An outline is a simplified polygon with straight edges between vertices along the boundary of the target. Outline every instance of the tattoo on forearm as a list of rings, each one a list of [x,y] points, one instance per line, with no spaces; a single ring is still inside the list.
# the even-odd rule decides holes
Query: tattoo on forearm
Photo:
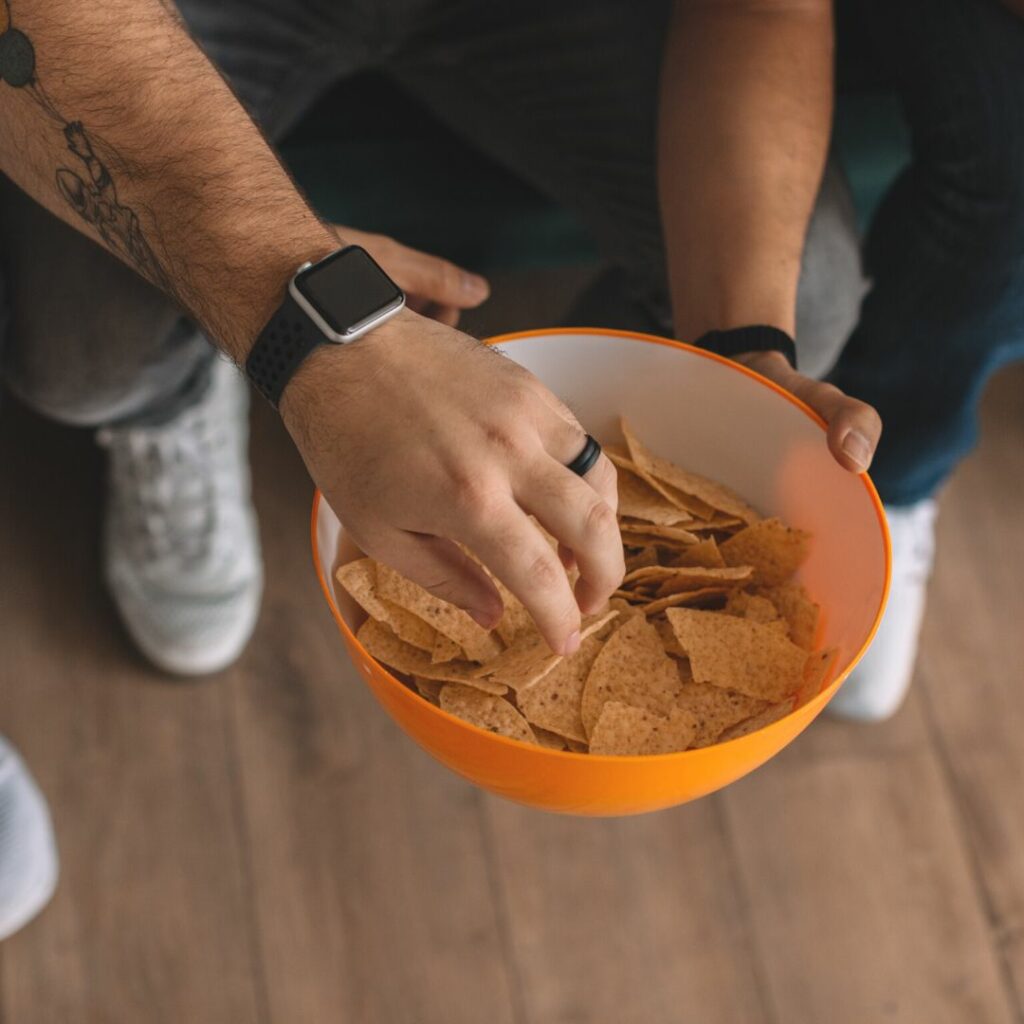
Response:
[[[88,133],[80,121],[70,121],[62,115],[46,93],[38,79],[34,45],[24,33],[12,26],[8,0],[0,0],[0,80],[29,96],[55,124],[62,133],[69,153],[76,159],[72,166],[58,166],[54,180],[58,192],[83,220],[96,230],[107,246],[155,284],[173,296],[175,292],[172,283],[145,236],[136,211],[120,201],[116,184],[106,164],[97,151],[113,152],[101,139]]]

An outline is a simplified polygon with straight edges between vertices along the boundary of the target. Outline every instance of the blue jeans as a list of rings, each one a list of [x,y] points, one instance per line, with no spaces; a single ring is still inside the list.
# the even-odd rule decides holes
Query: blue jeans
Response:
[[[890,190],[872,224],[865,248],[865,269],[874,282],[862,306],[860,319],[829,378],[840,388],[874,405],[883,417],[884,433],[871,472],[884,500],[895,505],[909,504],[931,495],[977,440],[977,405],[988,376],[1001,365],[1024,356],[1024,21],[992,0],[854,0],[839,9],[839,86],[863,87],[865,70],[875,80],[865,83],[894,89],[900,97],[911,134],[912,162]]]

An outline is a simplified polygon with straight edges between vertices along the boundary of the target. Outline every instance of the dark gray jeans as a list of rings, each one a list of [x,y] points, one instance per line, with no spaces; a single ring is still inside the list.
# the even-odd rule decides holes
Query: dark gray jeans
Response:
[[[615,2],[494,4],[479,0],[406,0],[402,2],[311,0],[180,0],[180,6],[195,35],[271,138],[280,138],[323,91],[337,79],[373,67],[393,77],[457,132],[576,212],[595,237],[641,320],[667,328],[668,318],[654,163],[658,71],[667,3],[636,5]],[[78,424],[93,424],[173,409],[209,359],[209,348],[158,293],[105,253],[60,223],[7,184],[0,194],[0,256],[11,308],[3,370],[8,385],[26,401],[52,417]],[[852,214],[841,180],[834,173],[826,181],[811,230],[801,286],[798,338],[804,367],[821,372],[830,364],[853,324],[863,289]],[[578,325],[596,324],[615,314],[585,305],[572,314]]]

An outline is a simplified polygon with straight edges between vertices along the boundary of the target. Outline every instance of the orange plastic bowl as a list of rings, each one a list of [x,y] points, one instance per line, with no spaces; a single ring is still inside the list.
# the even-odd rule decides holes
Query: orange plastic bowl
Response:
[[[707,748],[659,756],[610,757],[557,752],[494,735],[441,711],[397,680],[361,647],[335,598],[332,579],[342,524],[318,493],[312,515],[313,554],[322,589],[356,667],[386,711],[408,735],[447,767],[491,792],[540,809],[583,815],[625,815],[662,809],[704,796],[744,776],[784,748],[819,714],[867,648],[882,614],[888,587],[891,554],[882,507],[870,479],[843,471],[827,452],[822,423],[806,406],[757,374],[717,356],[665,339],[619,331],[566,329],[512,334],[491,339],[570,404],[583,424],[601,441],[618,439],[617,417],[625,414],[641,438],[659,454],[731,486],[764,512],[812,532],[812,551],[799,576],[823,609],[818,644],[839,648],[834,676],[819,696],[781,720],[749,736]]]

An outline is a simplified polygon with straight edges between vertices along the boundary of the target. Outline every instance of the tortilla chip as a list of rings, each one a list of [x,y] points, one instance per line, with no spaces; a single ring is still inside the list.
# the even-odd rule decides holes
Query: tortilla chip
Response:
[[[659,458],[643,446],[631,431],[626,421],[622,418],[620,425],[631,457],[645,479],[651,478],[676,490],[687,497],[696,499],[712,510],[723,512],[749,523],[757,522],[760,518],[759,514],[736,493],[724,485],[699,475],[682,469],[667,460]],[[709,512],[700,517],[707,519],[712,518]]]
[[[571,658],[565,658],[549,673],[534,684],[517,691],[517,702],[522,713],[532,726],[543,728],[566,738],[587,742],[580,712],[584,685],[596,658],[604,643],[594,635],[582,642],[580,649]]]
[[[765,624],[771,624],[780,629],[788,636],[788,625],[785,620],[781,618],[775,605],[768,598],[740,590],[731,592],[723,609],[725,613]]]
[[[697,536],[687,530],[677,526],[667,526],[638,522],[620,521],[620,531],[625,543],[647,544],[652,540],[656,543],[677,545],[684,544],[695,544],[700,540]]]
[[[749,578],[752,573],[751,567],[731,567],[713,568],[652,565],[638,568],[626,574],[623,580],[624,585],[636,582],[646,582],[660,586],[665,580],[678,578],[684,581],[692,581],[692,589],[711,584],[716,584],[722,580],[742,582]]]
[[[803,681],[796,695],[796,707],[802,706],[820,694],[824,688],[833,670],[838,653],[838,648],[831,648],[810,653],[807,657],[803,673]]]
[[[696,733],[697,727],[694,718],[682,709],[673,708],[667,717],[642,708],[616,701],[608,701],[603,707],[591,735],[590,754],[620,756],[661,754],[682,751],[689,747]]]
[[[536,633],[536,628],[531,616],[522,603],[498,578],[491,577],[500,594],[504,607],[502,617],[494,628],[507,648],[522,636],[529,633]]]
[[[626,599],[620,596],[613,596],[609,603],[609,608],[618,611],[619,615],[609,627],[604,627],[610,631],[623,623],[626,619],[635,615],[643,615],[643,609],[639,606],[632,604]]]
[[[662,597],[685,591],[696,590],[706,587],[737,587],[751,579],[753,570],[748,566],[720,568],[680,567],[665,567],[665,571],[657,577],[647,577],[658,581],[657,596]]]
[[[652,623],[655,627],[666,653],[677,659],[686,659],[686,655],[679,643],[671,626],[666,619],[662,618],[654,619]]]
[[[691,567],[722,568],[726,565],[714,537],[708,537],[695,544],[680,549],[677,555],[673,558],[671,565],[678,567]]]
[[[672,525],[692,520],[692,515],[673,503],[643,480],[640,476],[620,466],[617,479],[618,489],[618,513],[622,516],[629,516],[653,524]]]
[[[674,661],[664,650],[655,627],[642,617],[636,616],[628,619],[613,633],[597,656],[585,683],[580,710],[585,731],[590,737],[605,702],[617,701],[667,715],[673,706],[680,684]]]
[[[684,682],[677,698],[677,706],[689,712],[696,720],[697,730],[692,743],[696,748],[712,745],[723,731],[766,709],[769,705],[765,701],[734,691],[704,683]]]
[[[388,566],[377,564],[377,589],[380,597],[388,599],[428,623],[436,630],[455,642],[474,660],[485,661],[496,656],[502,649],[499,641],[470,617],[465,611],[437,597]]]
[[[564,655],[553,653],[545,640],[538,632],[521,637],[511,646],[495,658],[476,669],[476,677],[487,676],[495,682],[503,684],[516,691],[521,690],[536,683],[555,668],[563,659]],[[581,629],[581,641],[600,630],[603,626],[617,616],[618,612],[611,610],[601,615],[592,616],[584,619]]]
[[[625,455],[621,455],[614,449],[611,453],[606,446],[605,451],[618,469],[628,471],[639,477],[651,488],[672,504],[678,507],[689,515],[699,517],[707,517],[713,514],[714,510],[699,499],[683,493],[659,479],[636,461],[627,450]]]
[[[452,640],[442,634],[435,631],[435,641],[431,653],[431,660],[433,664],[442,663],[463,658],[465,657],[462,648]]]
[[[469,662],[457,661],[441,664],[434,664],[426,653],[398,638],[388,625],[369,618],[356,634],[359,641],[374,658],[386,665],[404,674],[448,682],[462,683],[492,694],[499,695],[507,692],[507,687],[490,680],[477,679],[474,674],[480,667]]]
[[[688,655],[695,679],[775,703],[794,694],[801,684],[807,653],[770,626],[737,617],[692,609],[670,608],[666,613],[681,646]]]
[[[483,693],[473,687],[456,684],[446,684],[440,692],[440,705],[442,709],[482,729],[528,743],[537,743],[537,738],[527,722],[511,703],[501,697]]]
[[[778,585],[789,579],[808,556],[811,535],[805,531],[787,527],[777,517],[760,521],[742,530],[721,544],[721,554],[728,565],[750,565],[754,567],[754,581],[765,586]]]
[[[734,532],[737,527],[743,527],[747,525],[743,520],[735,516],[728,516],[716,513],[708,520],[694,519],[689,528],[695,532],[719,531]]]
[[[380,601],[377,591],[377,564],[372,558],[364,557],[339,566],[334,577],[371,618],[388,621],[388,610]]]
[[[570,739],[566,739],[566,745],[569,751],[576,753],[585,754],[589,752],[589,747],[588,743]]]
[[[658,559],[657,550],[654,546],[640,548],[635,554],[626,555],[625,560],[626,571],[629,572],[641,567],[650,566],[658,564]]]
[[[653,600],[646,604],[641,606],[647,616],[655,615],[670,608],[682,605],[692,605],[703,604],[728,594],[728,587],[708,587],[692,591],[683,591]]]
[[[420,695],[432,703],[439,706],[439,699],[440,691],[445,684],[442,681],[426,679],[418,676],[413,676],[413,682]]]
[[[795,581],[790,580],[773,587],[761,587],[758,592],[771,601],[788,624],[789,634],[794,643],[808,650],[813,648],[821,609],[809,596],[803,585]]]
[[[793,710],[795,700],[791,697],[780,702],[770,705],[759,713],[725,730],[718,738],[717,742],[722,743],[748,735],[761,729],[785,717]]]
[[[531,724],[531,727],[536,737],[537,744],[548,749],[564,751],[569,749],[564,738],[556,733],[548,731]]]
[[[380,604],[384,606],[387,612],[386,622],[390,625],[399,638],[428,653],[433,651],[436,639],[439,635],[435,629],[417,616],[386,598],[379,598]],[[460,647],[456,649],[455,657],[461,658],[463,653]]]

